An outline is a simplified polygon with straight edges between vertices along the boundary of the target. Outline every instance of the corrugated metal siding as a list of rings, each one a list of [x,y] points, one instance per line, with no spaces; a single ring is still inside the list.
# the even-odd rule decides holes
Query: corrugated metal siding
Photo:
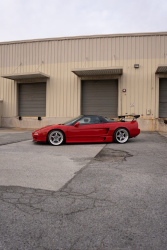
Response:
[[[160,79],[159,90],[159,117],[162,118],[166,118],[167,116],[167,79],[163,78],[165,79]]]
[[[24,43],[0,44],[0,74],[30,72],[38,70],[50,75],[50,79],[47,83],[46,98],[46,116],[51,117],[72,117],[80,114],[81,92],[81,88],[80,79],[70,72],[72,68],[99,67],[123,66],[123,75],[119,86],[120,90],[126,87],[127,91],[125,94],[121,92],[120,105],[123,114],[128,113],[143,114],[146,118],[146,109],[151,108],[152,112],[151,117],[155,117],[155,105],[156,91],[155,72],[158,64],[162,64],[167,63],[167,34],[143,36],[132,36],[102,37],[83,38],[67,40],[36,41]],[[11,117],[17,115],[17,84],[12,81],[0,78],[0,98],[4,100],[3,105],[3,117]],[[134,69],[134,63],[139,63],[139,69]],[[130,103],[135,103],[134,107],[130,107]]]
[[[19,116],[26,116],[30,117],[37,116],[46,116],[46,83],[28,83],[24,84],[19,84]]]
[[[116,80],[103,80],[99,81],[83,81],[82,84],[82,95],[81,102],[82,100],[81,109],[81,113],[84,115],[93,115],[91,114],[112,117],[117,117],[118,115],[118,81]]]

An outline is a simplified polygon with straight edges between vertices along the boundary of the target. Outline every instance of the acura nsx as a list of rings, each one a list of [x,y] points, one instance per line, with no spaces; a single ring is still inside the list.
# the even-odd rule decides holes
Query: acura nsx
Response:
[[[102,142],[113,142],[122,143],[122,144],[127,142],[129,138],[136,137],[140,133],[140,129],[138,128],[138,124],[137,119],[141,115],[134,115],[132,121],[125,121],[125,116],[119,116],[120,121],[116,121],[101,116],[95,115],[82,115],[62,124],[51,125],[41,128],[37,130],[32,133],[33,141],[39,141],[48,142],[52,145],[56,146],[60,145],[65,142],[68,143],[79,143]]]

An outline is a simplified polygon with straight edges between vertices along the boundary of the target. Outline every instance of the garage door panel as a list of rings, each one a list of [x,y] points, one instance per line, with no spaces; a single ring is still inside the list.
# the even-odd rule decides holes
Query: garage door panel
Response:
[[[39,116],[43,117],[44,116],[42,112],[38,112],[38,115],[31,115],[30,112],[25,112],[24,115],[20,115],[20,116],[31,117],[37,117],[35,116],[39,117]]]
[[[24,106],[24,108],[23,106],[21,110],[25,111],[29,111],[27,110],[31,111],[34,110],[34,106],[29,106],[28,108]],[[35,110],[37,110],[43,112],[43,108],[46,108],[44,107],[45,106],[41,107],[37,106],[39,107],[35,106]]]
[[[28,83],[26,84],[20,84],[19,87],[19,115],[22,116],[46,116],[46,83]]]
[[[29,109],[27,108],[33,107],[34,109],[34,103],[36,108],[39,107],[40,108],[41,107],[45,107],[46,105],[42,103],[43,104],[32,102],[27,106],[28,105],[23,103],[22,105],[22,109],[23,107]]]
[[[99,105],[100,103],[104,105],[103,106],[109,105],[110,107],[111,103],[110,105],[111,101],[113,104],[111,104],[116,106],[118,105],[114,103],[117,102],[117,99],[105,98],[104,96],[105,100],[105,104],[103,100],[98,100]],[[89,106],[87,105],[91,104],[96,106],[96,104],[94,102],[96,101],[92,98],[92,100],[87,102],[84,102],[81,104]]]
[[[166,118],[167,116],[167,80],[165,77],[164,79],[160,79],[159,86],[159,117],[162,118]]]
[[[82,102],[81,106],[82,114],[87,114],[87,115],[91,114],[107,116],[112,117],[117,117],[118,101],[118,81],[116,80],[102,80],[100,81],[83,81],[82,84]]]
[[[167,118],[167,103],[160,103],[160,107],[159,105],[160,109],[160,117],[163,118]]]
[[[95,105],[91,105],[92,108],[96,108],[101,109],[110,108],[110,105],[106,105],[101,107],[100,106],[98,107]],[[113,104],[113,107],[117,109],[117,108],[116,104],[115,107]],[[90,108],[90,106],[85,106],[86,108]]]

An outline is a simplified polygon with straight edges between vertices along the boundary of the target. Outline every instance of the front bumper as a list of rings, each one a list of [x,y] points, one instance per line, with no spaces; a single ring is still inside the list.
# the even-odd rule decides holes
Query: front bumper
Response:
[[[34,136],[34,134],[35,132],[32,133],[33,141],[46,141],[47,139],[47,133],[46,132],[44,133],[38,133],[38,135],[35,134]]]

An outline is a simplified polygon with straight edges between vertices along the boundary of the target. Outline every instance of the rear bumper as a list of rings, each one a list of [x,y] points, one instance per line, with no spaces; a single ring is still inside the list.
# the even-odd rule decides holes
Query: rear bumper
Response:
[[[137,135],[136,136],[140,134],[140,129],[137,129]]]
[[[138,136],[140,133],[140,129],[136,128],[138,129],[134,129],[130,131],[130,138]]]

